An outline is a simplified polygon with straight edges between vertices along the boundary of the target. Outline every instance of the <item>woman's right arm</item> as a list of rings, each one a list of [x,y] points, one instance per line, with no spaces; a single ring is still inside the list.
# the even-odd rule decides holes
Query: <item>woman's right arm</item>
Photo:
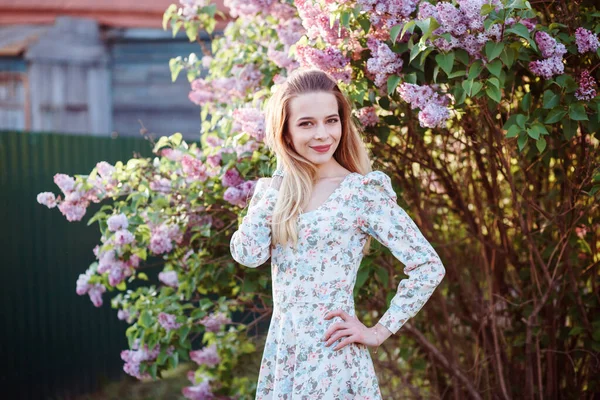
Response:
[[[249,204],[248,211],[238,228],[231,237],[230,244],[230,251],[232,256],[238,263],[251,268],[255,268],[261,265],[267,261],[271,254],[271,225],[272,215],[279,191],[277,181],[281,178],[275,177],[273,178],[263,178],[259,179],[255,187],[253,196]]]

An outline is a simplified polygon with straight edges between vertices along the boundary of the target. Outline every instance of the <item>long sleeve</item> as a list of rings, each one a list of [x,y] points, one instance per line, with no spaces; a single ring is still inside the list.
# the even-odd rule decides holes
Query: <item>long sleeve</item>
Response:
[[[390,306],[379,322],[395,334],[404,324],[407,320],[416,315],[430,297],[445,275],[445,269],[439,256],[411,218],[397,203],[397,197],[392,187],[390,177],[381,171],[372,171],[365,175],[360,186],[359,193],[362,206],[357,219],[357,223],[361,230],[376,238],[379,242],[389,248],[392,254],[405,265],[404,272],[410,278],[401,280],[398,286],[397,292],[391,301]]]
[[[237,230],[232,236],[230,242],[230,251],[233,258],[239,263],[251,268],[255,268],[261,265],[267,261],[271,254],[270,250],[271,240],[271,222],[273,212],[279,191],[266,184],[266,179],[259,179],[254,190],[253,196],[249,204],[248,210]]]

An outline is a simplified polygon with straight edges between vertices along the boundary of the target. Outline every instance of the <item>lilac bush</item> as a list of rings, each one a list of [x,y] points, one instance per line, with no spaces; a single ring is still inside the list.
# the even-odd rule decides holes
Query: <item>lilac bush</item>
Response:
[[[486,177],[485,163],[501,157],[487,149],[486,160],[477,159],[476,167],[462,165],[467,150],[465,134],[477,120],[477,137],[469,137],[479,146],[489,142],[494,152],[501,148],[512,153],[510,162],[499,164],[505,176],[499,184],[495,174],[489,181],[515,196],[502,199],[502,204],[514,204],[529,192],[511,178],[518,160],[547,159],[581,135],[583,146],[594,146],[592,135],[600,130],[597,89],[600,19],[595,7],[584,5],[577,20],[552,21],[547,8],[534,9],[528,1],[468,0],[430,2],[422,0],[249,0],[225,0],[231,19],[222,33],[213,37],[217,19],[223,16],[211,0],[182,0],[165,10],[163,28],[185,31],[191,41],[198,40],[200,30],[211,35],[210,49],[201,45],[202,56],[175,57],[169,63],[174,81],[183,72],[190,82],[189,100],[200,107],[202,128],[199,143],[186,144],[178,133],[155,142],[153,158],[136,158],[113,166],[100,161],[89,175],[71,177],[57,173],[55,182],[63,194],[39,193],[38,203],[56,208],[70,221],[82,220],[90,203],[107,202],[89,221],[98,223],[101,235],[94,262],[77,280],[76,293],[89,296],[95,306],[101,306],[103,295],[118,290],[111,302],[120,319],[131,324],[127,332],[130,348],[122,354],[125,372],[140,379],[154,377],[184,360],[196,362],[198,369],[187,376],[192,384],[181,391],[187,399],[253,398],[255,378],[232,373],[244,355],[257,351],[249,330],[270,313],[270,301],[254,294],[268,292],[269,281],[264,272],[237,268],[228,254],[228,241],[252,195],[258,176],[269,176],[275,161],[265,155],[263,106],[272,89],[299,67],[317,68],[332,74],[354,103],[356,114],[377,160],[399,169],[398,154],[407,154],[404,163],[413,168],[416,154],[412,148],[434,142],[436,157],[444,157],[453,172],[476,169]],[[436,364],[432,371],[419,372],[418,382],[434,382],[444,373],[474,398],[497,387],[505,399],[511,396],[501,366],[485,371],[493,382],[483,384],[465,368],[448,368],[450,358],[426,342],[426,335],[410,331]],[[489,216],[470,216],[470,207],[482,201],[464,201],[470,194],[449,189],[449,172],[434,167],[430,154],[423,154],[425,168],[408,185],[420,180],[438,197],[455,202],[445,209],[458,210],[470,228]],[[144,265],[155,258],[160,259],[159,286],[144,286],[134,291],[126,288],[133,280],[148,280]],[[536,325],[530,321],[521,331],[503,321],[506,330],[515,329],[514,340],[524,340],[531,355],[531,331]],[[406,370],[390,370],[390,385],[410,387],[398,378],[408,371],[420,371],[417,354]],[[232,323],[232,311],[251,311],[261,316],[251,322]],[[486,193],[489,209],[499,212],[488,181],[472,191]],[[586,174],[596,173],[592,186],[585,180],[590,197],[600,190],[600,170],[595,164]],[[370,313],[379,311],[384,298],[368,303]],[[536,384],[528,368],[526,387],[532,391]],[[388,272],[381,267],[374,274],[386,283]],[[203,348],[192,350],[191,342],[202,337]],[[407,137],[415,142],[404,148],[395,147]],[[424,385],[425,393],[438,396],[437,388]],[[486,227],[479,232],[482,242],[489,239]],[[439,152],[439,147],[456,152],[450,157]],[[548,256],[545,250],[537,250],[534,259]],[[501,350],[485,350],[490,360]],[[513,224],[524,224],[521,211]],[[514,387],[520,387],[519,374],[514,375]],[[364,279],[357,283],[357,294],[366,283]],[[460,329],[448,324],[448,333]]]

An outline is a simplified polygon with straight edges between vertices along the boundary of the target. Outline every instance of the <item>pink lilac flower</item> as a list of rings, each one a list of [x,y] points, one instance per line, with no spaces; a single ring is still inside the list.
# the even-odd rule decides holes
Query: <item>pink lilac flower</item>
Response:
[[[75,189],[75,179],[65,174],[62,174],[58,173],[54,175],[54,181],[55,183],[61,190],[65,195],[71,192]]]
[[[447,107],[434,103],[430,103],[425,106],[419,113],[418,117],[421,127],[427,127],[432,128],[439,127],[441,128],[445,126],[445,122],[450,117],[450,113]]]
[[[296,46],[296,54],[301,66],[310,68],[310,67],[319,69],[329,74],[336,79],[350,84],[352,70],[350,66],[350,60],[342,54],[338,48],[329,47],[323,50],[317,49],[310,46]]]
[[[274,0],[225,0],[224,5],[229,8],[231,16],[235,18],[242,16],[251,16],[261,12],[265,12],[269,10],[270,7]]]
[[[368,107],[364,107],[358,110],[356,114],[359,120],[364,127],[375,126],[379,122],[379,118],[376,113],[375,107],[370,106]]]
[[[400,72],[402,68],[403,62],[399,54],[394,53],[384,42],[369,38],[367,44],[371,52],[372,57],[367,60],[366,68],[369,72],[375,75],[374,82],[376,86],[381,87],[385,86],[389,76]]]
[[[150,374],[146,372],[143,375],[140,371],[140,366],[142,362],[154,361],[158,356],[160,352],[160,345],[156,345],[151,351],[146,344],[140,350],[139,345],[139,338],[132,347],[132,350],[123,350],[120,355],[122,359],[125,363],[123,368],[126,373],[139,379],[146,379],[150,378]],[[167,353],[172,352],[171,348]]]
[[[238,171],[234,168],[231,168],[225,172],[221,179],[222,179],[222,183],[224,187],[227,187],[236,186],[240,184],[244,181],[241,177]]]
[[[205,135],[205,140],[208,145],[212,147],[219,147],[223,145],[224,141],[224,140],[214,135],[207,135],[206,137]]]
[[[182,325],[182,323],[177,323],[176,320],[176,316],[168,313],[161,312],[158,316],[158,321],[161,326],[167,331],[174,330],[180,328]]]
[[[582,54],[589,51],[594,52],[600,47],[600,42],[597,36],[593,32],[582,27],[578,27],[575,33],[576,42],[579,54]]]
[[[126,264],[122,262],[119,262],[112,266],[109,272],[108,277],[108,281],[110,285],[114,287],[123,282],[126,277],[131,275],[130,271],[127,269]]]
[[[379,28],[389,28],[393,25],[395,25],[400,21],[400,17],[408,18],[415,10],[420,0],[358,0],[357,3],[361,8],[361,10],[367,13],[370,17],[371,23]]]
[[[212,345],[199,350],[189,352],[190,358],[199,365],[205,365],[211,368],[219,364],[221,360],[218,354],[216,345]]]
[[[208,5],[207,0],[178,0],[181,5],[181,11],[183,19],[190,20],[196,18],[199,10],[207,5]]]
[[[171,182],[169,179],[165,178],[158,178],[152,181],[151,181],[149,186],[152,191],[154,191],[162,193],[169,193],[171,190]]]
[[[128,310],[123,309],[119,309],[117,315],[118,319],[121,320],[128,322],[126,323],[131,323],[135,320],[136,316],[131,314]]]
[[[292,19],[279,23],[275,29],[280,40],[285,46],[289,46],[293,45],[300,40],[301,37],[305,34],[305,30],[302,25],[302,20],[298,18],[292,18]]]
[[[128,228],[129,224],[128,225],[128,220],[125,214],[121,213],[109,217],[107,221],[108,229],[113,232],[116,232],[117,230],[124,229]]]
[[[96,168],[99,175],[104,179],[110,179],[115,170],[115,167],[108,163],[104,161],[103,161],[96,164]]]
[[[439,2],[436,6],[438,17],[438,22],[440,23],[442,31],[451,33],[458,36],[463,35],[467,30],[466,21],[460,10],[450,3],[446,2]]]
[[[134,235],[129,231],[125,229],[122,229],[115,232],[113,240],[115,244],[122,246],[123,245],[131,244],[134,240]]]
[[[161,150],[160,154],[161,156],[166,158],[171,161],[176,161],[174,162],[180,161],[183,156],[184,155],[182,151],[170,148],[165,148]]]
[[[580,75],[579,80],[579,88],[575,93],[575,97],[579,100],[590,100],[596,97],[596,87],[597,83],[594,78],[590,74],[588,70],[583,70]]]
[[[245,108],[238,108],[233,111],[233,117],[234,123],[232,129],[235,131],[239,131],[247,133],[253,137],[258,141],[263,141],[265,134],[265,115],[261,110],[254,108],[247,107]]]
[[[243,196],[243,192],[239,189],[235,187],[228,187],[223,196],[224,200],[235,206],[241,207],[241,208],[245,207],[246,203],[246,201]]]
[[[37,201],[39,204],[47,206],[49,208],[54,208],[57,204],[56,198],[54,194],[50,192],[42,192],[37,195]]]
[[[403,100],[410,104],[412,109],[419,108],[419,120],[421,127],[427,127],[432,128],[439,127],[443,127],[450,114],[447,107],[449,103],[449,98],[438,93],[431,87],[427,85],[417,85],[404,82],[400,85],[397,90]]]
[[[205,326],[206,331],[213,332],[218,332],[223,324],[227,324],[232,322],[231,319],[224,314],[220,312],[218,313],[214,313],[206,316],[198,322]]]
[[[208,155],[206,158],[207,163],[213,167],[216,167],[220,166],[221,160],[221,155],[220,153],[216,153],[218,154]]]
[[[566,48],[563,44],[558,42],[547,33],[542,31],[538,31],[535,35],[535,40],[541,53],[544,58],[557,57],[561,57],[567,52]]]
[[[330,45],[338,45],[344,38],[348,36],[348,32],[346,28],[340,28],[339,21],[336,21],[332,27],[330,23],[330,16],[328,10],[323,10],[320,3],[310,0],[296,0],[294,4],[298,10],[298,13],[301,19],[307,35],[311,39],[321,39]]]
[[[177,271],[163,271],[158,274],[158,277],[161,282],[168,286],[176,288],[179,286]]]
[[[57,206],[61,212],[66,218],[70,222],[76,221],[80,221],[86,213],[86,209],[88,204],[87,202],[79,202],[75,203],[64,201]]]
[[[93,284],[88,291],[88,294],[91,300],[95,307],[101,307],[103,303],[102,297],[102,293],[106,292],[106,289],[103,285],[99,284]]]
[[[188,399],[193,400],[207,400],[214,399],[215,397],[211,390],[209,381],[205,381],[193,386],[184,387],[182,390],[182,394]]]
[[[203,165],[202,161],[187,154],[182,157],[181,163],[183,172],[189,178],[193,180],[199,180],[204,183],[208,178],[206,165]]]
[[[286,3],[278,2],[280,1],[275,1],[271,6],[269,10],[270,14],[275,17],[275,19],[279,21],[283,21],[294,18],[296,15],[296,8]]]
[[[179,243],[182,240],[183,236],[178,226],[174,224],[169,224],[163,223],[163,224],[156,226],[151,229],[151,237],[149,247],[150,251],[156,255],[170,252],[173,248],[173,242]]]
[[[564,66],[562,57],[551,57],[549,58],[530,62],[529,65],[530,70],[537,76],[541,76],[546,79],[549,79],[553,76],[562,74],[564,71]]]

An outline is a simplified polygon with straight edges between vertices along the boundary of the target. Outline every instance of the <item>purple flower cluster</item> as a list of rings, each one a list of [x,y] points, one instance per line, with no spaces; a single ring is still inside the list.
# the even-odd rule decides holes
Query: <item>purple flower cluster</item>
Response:
[[[201,105],[212,102],[229,103],[232,98],[237,99],[242,99],[251,91],[258,87],[262,79],[262,74],[255,65],[251,64],[245,65],[237,65],[232,68],[230,77],[223,78],[219,78],[209,81],[202,78],[195,79],[191,84],[191,90],[188,96],[190,100],[196,104]]]
[[[161,326],[168,332],[168,331],[177,329],[181,327],[183,323],[177,323],[176,320],[176,316],[168,313],[161,312],[158,316],[158,321]]]
[[[591,76],[588,70],[583,70],[580,75],[578,83],[579,83],[579,88],[575,93],[575,97],[579,100],[590,100],[596,97],[596,89],[597,83],[592,75]]]
[[[375,107],[371,106],[363,107],[357,110],[356,113],[357,117],[361,123],[364,127],[375,126],[379,121],[379,117],[377,116]]]
[[[152,227],[149,248],[152,253],[157,255],[170,252],[173,248],[173,242],[180,243],[183,237],[179,227],[175,224],[164,223]]]
[[[184,174],[187,178],[188,182],[190,182],[198,180],[204,183],[208,178],[207,167],[203,164],[201,160],[190,155],[186,154],[181,159],[182,170]]]
[[[245,181],[240,184],[233,186],[228,187],[223,196],[224,200],[225,200],[231,204],[242,208],[246,207],[249,198],[253,193],[257,181]]]
[[[393,26],[401,22],[402,19],[407,19],[415,11],[417,4],[422,0],[358,0],[357,3],[361,8],[362,11],[366,12],[369,16],[370,21],[373,26],[378,29],[384,29],[388,30]]]
[[[54,208],[57,204],[57,200],[54,194],[50,192],[42,192],[37,195],[37,201],[38,203],[46,206],[49,208]]]
[[[394,53],[387,45],[385,42],[371,38],[369,38],[367,44],[371,52],[371,58],[368,59],[366,65],[367,71],[375,76],[374,81],[375,85],[380,88],[386,85],[388,77],[401,71],[403,64],[403,62],[399,54]]]
[[[222,325],[226,324],[231,323],[231,319],[223,313],[219,312],[220,313],[214,313],[206,316],[198,322],[205,326],[206,331],[213,332],[218,332]]]
[[[199,9],[208,5],[208,0],[179,0],[181,7],[182,16],[184,19],[189,20],[196,18],[198,13]]]
[[[158,277],[161,282],[166,285],[175,288],[179,286],[177,271],[163,271],[158,274]]]
[[[532,72],[536,75],[548,79],[555,75],[561,75],[564,71],[563,56],[567,51],[565,45],[558,42],[547,33],[546,32],[538,31],[535,36],[536,43],[544,59],[530,62],[529,67]]]
[[[582,27],[578,27],[575,33],[576,43],[579,53],[582,54],[589,51],[594,52],[600,47],[600,42],[597,36],[592,32]]]
[[[265,134],[265,115],[260,109],[245,107],[247,108],[239,108],[233,111],[233,124],[232,131],[239,131],[247,133],[258,141],[263,141]]]
[[[296,0],[295,3],[307,35],[311,39],[322,39],[328,44],[334,46],[340,44],[343,39],[349,36],[347,29],[340,26],[337,20],[333,26],[330,25],[330,19],[329,10],[323,9],[319,3],[312,0]]]
[[[328,73],[334,78],[346,83],[350,83],[352,72],[349,59],[343,55],[339,49],[332,47],[328,47],[323,50],[317,49],[310,46],[296,46],[296,52],[297,58],[302,67],[316,68]]]
[[[97,283],[95,284],[90,283],[89,281],[96,271],[96,267],[94,266],[89,268],[84,274],[80,274],[76,284],[76,293],[79,295],[83,295],[88,294],[94,306],[99,307],[103,305],[102,294],[107,290],[103,285]]]
[[[484,4],[493,4],[496,10],[502,9],[503,5],[500,0],[457,0],[458,8],[450,2],[438,2],[434,5],[426,1],[420,1],[417,19],[422,20],[432,17],[441,25],[432,33],[435,35],[450,34],[449,40],[442,37],[436,38],[432,44],[442,51],[449,51],[455,48],[461,48],[465,50],[471,55],[477,58],[482,58],[482,50],[485,44],[491,40],[498,42],[501,38],[501,26],[493,23],[486,32],[484,25],[485,17],[479,13]],[[506,22],[507,27],[519,21],[531,30],[536,25],[528,20],[522,20],[518,21],[510,17]]]
[[[116,214],[112,216],[107,219],[107,225],[109,230],[113,232],[124,229],[127,229],[129,225],[128,220],[125,214],[121,213],[120,214]]]
[[[293,45],[300,40],[300,39],[306,32],[302,24],[302,20],[298,18],[293,18],[286,21],[280,22],[275,29],[280,40],[286,47],[286,49]]]
[[[207,400],[214,399],[215,397],[211,389],[209,381],[204,381],[200,383],[193,386],[184,387],[182,390],[184,397],[190,400]],[[192,383],[195,383],[193,377],[192,379]]]
[[[224,0],[224,5],[229,8],[231,16],[235,18],[242,16],[251,16],[261,12],[267,11],[271,6],[275,0]]]
[[[189,353],[191,359],[199,365],[205,365],[211,368],[219,364],[221,360],[218,354],[216,345],[212,345],[199,350],[193,351]]]
[[[403,100],[410,104],[412,109],[420,108],[419,117],[420,126],[432,128],[439,127],[444,127],[446,122],[450,115],[450,112],[448,108],[449,100],[448,96],[443,96],[438,93],[431,87],[427,85],[420,85],[404,83],[399,86],[397,90]]]
[[[139,265],[139,256],[131,255],[127,263],[117,257],[115,252],[119,248],[103,251],[97,251],[97,256],[99,261],[97,271],[100,274],[108,273],[109,284],[115,286],[122,282],[126,278],[133,274],[133,269]]]
[[[141,348],[139,348],[139,339],[137,339],[132,347],[132,350],[123,350],[121,353],[121,358],[125,363],[123,368],[126,373],[141,380],[142,379],[147,379],[151,377],[149,373],[142,374],[140,371],[140,367],[141,363],[155,361],[160,352],[160,346],[156,345],[151,351],[146,344]],[[172,354],[173,350],[172,346],[167,350],[167,354]]]
[[[221,178],[223,187],[234,187],[244,182],[243,178],[240,175],[236,168],[230,168],[230,169],[226,171],[224,175]]]

